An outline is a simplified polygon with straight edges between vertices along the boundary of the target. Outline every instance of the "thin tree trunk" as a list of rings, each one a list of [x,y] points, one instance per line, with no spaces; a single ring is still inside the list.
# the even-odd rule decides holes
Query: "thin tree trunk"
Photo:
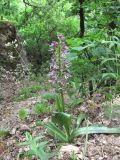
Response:
[[[83,38],[84,37],[85,29],[84,21],[85,21],[84,13],[83,4],[85,0],[79,0],[80,6],[79,14],[80,18],[80,33],[79,34],[80,38]],[[91,98],[93,94],[93,83],[91,79],[88,83],[89,88],[89,92]]]
[[[85,30],[84,21],[84,11],[83,6],[84,0],[79,0],[80,6],[79,14],[80,18],[80,37],[82,38],[84,35]]]

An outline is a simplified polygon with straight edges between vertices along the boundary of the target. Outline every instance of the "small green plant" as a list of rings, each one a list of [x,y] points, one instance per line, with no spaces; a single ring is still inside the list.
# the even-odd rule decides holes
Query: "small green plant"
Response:
[[[84,113],[81,113],[78,117],[76,122],[76,126],[75,123],[73,126],[72,122],[72,118],[71,115],[66,113],[60,112],[55,112],[52,117],[52,121],[44,125],[47,129],[49,134],[55,138],[56,138],[63,142],[67,142],[71,143],[74,139],[75,138],[81,135],[100,133],[113,134],[117,133],[120,134],[120,128],[109,128],[102,126],[103,127],[96,126],[92,126],[82,127],[81,129],[80,125],[81,123],[85,118],[86,117]]]
[[[0,128],[0,137],[6,137],[9,133],[10,132],[6,129],[2,128]]]
[[[55,100],[56,96],[56,94],[54,93],[46,93],[41,97],[44,99],[50,101],[51,100]]]
[[[40,102],[42,103],[38,103],[34,105],[33,109],[34,113],[38,114],[39,115],[42,113],[46,113],[50,111],[50,110],[45,102]]]
[[[18,114],[20,119],[24,120],[28,115],[28,110],[26,109],[22,109],[18,111],[20,112]]]
[[[41,86],[39,85],[32,85],[34,86],[24,88],[22,89],[21,90],[18,95],[19,96],[15,97],[15,100],[18,101],[24,100],[30,98],[30,97],[34,97],[38,95],[38,90],[39,92],[41,90]]]
[[[30,78],[31,81],[40,82],[44,81],[43,80],[43,76],[42,78],[41,74],[37,74],[37,76],[34,72],[33,74],[33,71],[31,71]]]
[[[77,157],[75,153],[73,151],[72,154],[70,158],[70,160],[77,160]]]
[[[28,132],[26,132],[26,141],[19,144],[19,146],[27,146],[25,145],[29,146],[29,150],[27,155],[32,156],[34,155],[37,159],[38,160],[50,160],[48,159],[54,156],[54,155],[53,153],[47,152],[45,151],[46,147],[47,142],[48,143],[47,141],[39,142],[38,141],[43,139],[45,137],[41,136],[33,138],[31,134]],[[18,160],[19,158],[20,154],[19,156],[18,154]]]
[[[113,97],[114,96],[110,93],[106,93],[105,95],[105,99],[108,101],[112,101]]]

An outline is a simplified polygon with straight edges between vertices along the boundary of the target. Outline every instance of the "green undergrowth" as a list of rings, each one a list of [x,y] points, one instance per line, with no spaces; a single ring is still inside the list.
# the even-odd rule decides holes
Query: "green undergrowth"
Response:
[[[71,98],[69,103],[68,106],[70,108],[74,108],[80,105],[84,102],[84,99],[82,98]]]
[[[44,93],[46,94],[42,95],[42,98],[49,101],[50,100],[55,100],[56,96],[56,93]]]
[[[35,104],[33,107],[33,112],[38,115],[43,114],[41,113],[46,113],[50,112],[50,108],[48,106],[46,102],[42,102]]]
[[[2,137],[6,137],[9,133],[10,132],[6,129],[2,128],[0,128],[0,139]]]
[[[18,95],[13,99],[16,101],[20,101],[25,100],[31,97],[34,97],[39,95],[39,91],[43,88],[39,85],[31,85],[33,86],[23,88],[19,91]]]

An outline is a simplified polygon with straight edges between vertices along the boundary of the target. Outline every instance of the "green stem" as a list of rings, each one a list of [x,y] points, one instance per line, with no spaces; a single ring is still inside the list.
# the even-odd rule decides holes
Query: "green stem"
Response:
[[[58,56],[58,60],[59,62],[58,61],[59,65],[59,79],[61,76],[61,48],[59,44]]]
[[[63,112],[65,112],[64,102],[64,98],[62,86],[60,83],[60,81],[58,85],[59,86],[59,90],[61,101],[62,105],[61,103],[62,107]],[[59,81],[61,79],[61,74],[62,76],[61,69],[61,47],[59,43],[58,57],[58,59],[59,63],[58,61],[59,65]]]
[[[59,90],[61,101],[62,111],[65,112],[64,99],[64,97],[62,87],[60,83],[59,85],[60,89]]]
[[[86,132],[85,145],[83,155],[83,160],[85,160],[86,153],[87,151],[88,139],[88,134]],[[87,129],[89,125],[89,124],[88,120],[87,123]]]

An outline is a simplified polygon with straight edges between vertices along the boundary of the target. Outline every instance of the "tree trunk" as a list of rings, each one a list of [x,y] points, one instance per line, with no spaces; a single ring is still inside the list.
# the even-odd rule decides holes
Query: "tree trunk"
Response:
[[[82,38],[84,35],[85,30],[84,21],[84,11],[83,6],[84,0],[79,0],[80,6],[79,14],[80,18],[80,35],[78,35]]]

